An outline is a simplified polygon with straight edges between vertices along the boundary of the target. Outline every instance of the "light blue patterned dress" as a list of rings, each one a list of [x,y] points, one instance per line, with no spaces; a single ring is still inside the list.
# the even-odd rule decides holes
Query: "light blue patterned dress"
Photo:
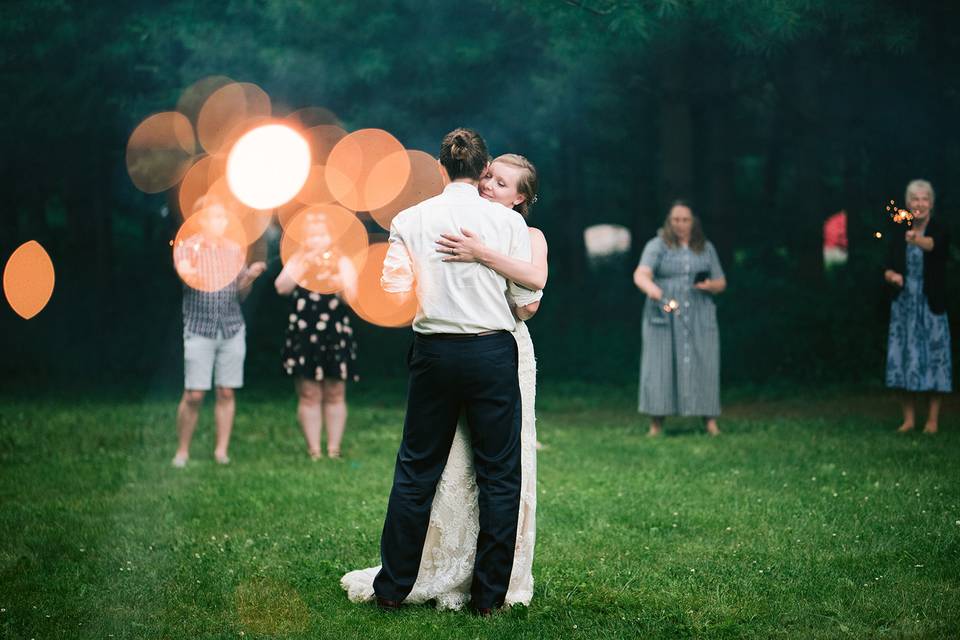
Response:
[[[906,271],[903,290],[891,303],[885,383],[888,387],[902,389],[913,392],[936,392],[949,393],[952,389],[952,370],[950,328],[947,313],[933,314],[923,291],[924,250],[910,243],[906,248]]]
[[[645,303],[642,326],[642,349],[639,392],[639,412],[654,416],[674,415],[715,417],[721,414],[719,385],[720,359],[719,335],[713,295],[693,288],[696,272],[707,271],[710,279],[725,278],[714,246],[709,241],[699,254],[686,247],[669,248],[659,236],[646,244],[639,264],[652,269],[654,282],[662,289],[664,302],[673,299],[678,303],[677,311],[665,313],[661,303],[648,298]]]

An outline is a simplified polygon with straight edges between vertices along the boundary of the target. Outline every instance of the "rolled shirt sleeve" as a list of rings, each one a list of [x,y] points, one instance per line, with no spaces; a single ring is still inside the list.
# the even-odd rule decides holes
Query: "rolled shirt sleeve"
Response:
[[[381,288],[388,293],[400,293],[412,291],[414,280],[413,264],[409,253],[398,229],[395,219],[391,225],[388,250],[384,260],[381,278]]]
[[[508,297],[511,302],[514,306],[520,307],[528,305],[538,301],[543,297],[543,290],[532,291],[514,283],[510,282]]]

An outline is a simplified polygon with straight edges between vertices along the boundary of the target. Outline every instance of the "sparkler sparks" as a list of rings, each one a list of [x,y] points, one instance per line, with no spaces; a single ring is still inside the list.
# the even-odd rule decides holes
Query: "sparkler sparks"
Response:
[[[671,313],[675,311],[679,308],[679,304],[677,300],[671,299],[663,305],[663,309],[665,313]]]
[[[888,211],[891,218],[895,223],[900,224],[906,223],[908,227],[911,226],[915,216],[911,211],[901,208],[896,205],[894,200],[890,200],[889,203],[886,207],[886,211]]]

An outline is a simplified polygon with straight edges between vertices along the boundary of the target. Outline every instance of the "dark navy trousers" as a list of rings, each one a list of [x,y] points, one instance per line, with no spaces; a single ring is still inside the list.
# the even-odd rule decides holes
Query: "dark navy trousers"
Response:
[[[465,415],[469,429],[479,492],[479,532],[471,597],[474,607],[499,607],[504,601],[513,565],[521,485],[521,413],[516,341],[508,331],[483,336],[437,337],[417,334],[409,358],[409,378],[407,410],[381,542],[382,568],[374,580],[374,593],[386,599],[401,601],[410,593],[417,577],[435,491],[447,461],[461,412]]]

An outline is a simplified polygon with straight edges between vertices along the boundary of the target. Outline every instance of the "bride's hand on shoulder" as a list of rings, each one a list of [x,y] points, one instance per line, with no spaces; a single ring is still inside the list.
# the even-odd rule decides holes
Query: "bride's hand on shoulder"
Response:
[[[441,239],[436,241],[438,252],[445,254],[443,262],[476,262],[483,263],[486,255],[486,248],[479,235],[465,228],[461,228],[462,235],[452,234],[441,234]]]

